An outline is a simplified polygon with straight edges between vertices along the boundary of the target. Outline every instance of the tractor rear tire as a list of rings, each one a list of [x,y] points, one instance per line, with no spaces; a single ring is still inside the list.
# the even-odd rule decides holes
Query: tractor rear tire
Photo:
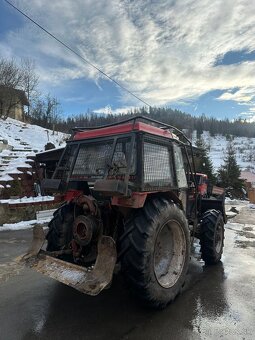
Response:
[[[181,209],[175,204],[170,202],[163,198],[156,198],[147,201],[144,207],[136,211],[126,222],[123,234],[120,239],[121,267],[124,275],[133,292],[147,304],[155,308],[163,308],[175,298],[180,292],[184,284],[190,257],[190,234],[186,217]]]
[[[53,219],[49,222],[48,226],[49,230],[46,236],[48,242],[47,247],[47,251],[57,251],[63,249],[71,239],[72,231],[72,226],[74,219],[74,205],[71,203],[66,203],[60,207],[57,211],[55,211]]]
[[[222,255],[224,244],[224,224],[223,217],[221,212],[214,209],[206,211],[203,215],[200,226],[200,234],[201,256],[204,261],[206,265],[212,265],[218,263],[220,260]]]

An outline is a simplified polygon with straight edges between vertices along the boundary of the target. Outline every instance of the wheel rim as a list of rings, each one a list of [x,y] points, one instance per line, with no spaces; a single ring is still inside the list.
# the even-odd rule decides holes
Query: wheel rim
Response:
[[[216,227],[215,234],[215,249],[218,254],[221,252],[223,240],[223,229],[221,223],[218,223]]]
[[[160,229],[157,235],[154,252],[154,272],[157,280],[162,287],[166,288],[170,288],[177,282],[180,277],[182,273],[185,261],[186,251],[186,240],[184,232],[179,223],[175,220],[171,220],[164,224]]]

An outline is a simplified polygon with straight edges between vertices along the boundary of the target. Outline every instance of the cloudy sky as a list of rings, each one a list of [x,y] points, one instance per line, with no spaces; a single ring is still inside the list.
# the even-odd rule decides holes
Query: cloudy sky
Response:
[[[171,0],[167,1],[145,0],[32,0],[9,0],[15,5],[106,73],[152,106],[169,106],[196,115],[204,114],[218,118],[237,118],[241,116],[250,119],[255,118],[255,0]],[[35,60],[40,78],[42,91],[49,92],[58,97],[65,114],[73,114],[86,111],[90,109],[98,112],[122,110],[143,105],[138,101],[67,50],[19,14],[2,0],[0,4],[0,55],[6,57],[28,57]]]

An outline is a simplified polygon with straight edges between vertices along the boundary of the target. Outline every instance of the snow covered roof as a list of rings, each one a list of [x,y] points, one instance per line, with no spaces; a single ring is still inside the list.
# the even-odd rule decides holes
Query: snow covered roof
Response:
[[[241,171],[241,173],[240,178],[246,180],[246,181],[251,183],[255,182],[255,173],[253,173],[249,171]]]

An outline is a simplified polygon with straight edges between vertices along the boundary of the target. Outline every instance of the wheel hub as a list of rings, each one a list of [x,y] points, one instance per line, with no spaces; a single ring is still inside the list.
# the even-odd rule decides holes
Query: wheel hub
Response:
[[[158,233],[156,240],[154,252],[154,272],[158,282],[161,286],[165,288],[169,288],[173,286],[178,280],[182,273],[183,267],[185,262],[186,248],[186,244],[184,232],[178,222],[174,220],[171,220],[164,224]]]

